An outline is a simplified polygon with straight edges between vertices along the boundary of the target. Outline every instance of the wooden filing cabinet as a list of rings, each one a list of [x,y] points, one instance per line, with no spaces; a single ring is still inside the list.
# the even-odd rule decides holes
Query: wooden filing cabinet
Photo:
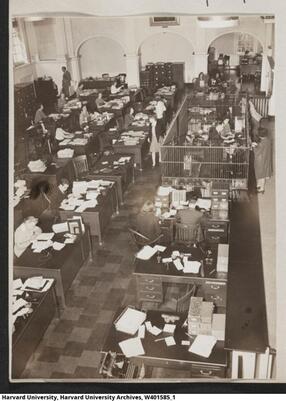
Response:
[[[160,277],[151,277],[137,276],[136,281],[137,279],[137,286],[138,302],[144,302],[149,301],[156,302],[160,303],[163,302],[163,290],[162,281]]]
[[[203,285],[204,291],[204,297],[205,301],[213,302],[217,307],[226,307],[226,299],[227,287],[227,283],[222,281],[219,282],[209,281],[206,280]]]
[[[211,242],[218,243],[227,243],[228,241],[228,221],[210,220],[206,223],[206,239]]]

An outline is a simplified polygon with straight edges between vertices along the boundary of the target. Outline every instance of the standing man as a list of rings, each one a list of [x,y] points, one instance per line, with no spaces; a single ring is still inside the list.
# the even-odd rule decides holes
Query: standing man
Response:
[[[69,71],[67,70],[65,66],[63,66],[62,69],[63,74],[62,81],[62,91],[67,98],[70,97],[70,91],[71,79],[71,75]]]

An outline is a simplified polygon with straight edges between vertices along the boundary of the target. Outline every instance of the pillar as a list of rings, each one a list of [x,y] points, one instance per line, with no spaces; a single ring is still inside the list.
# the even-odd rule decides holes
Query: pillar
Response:
[[[81,78],[80,68],[79,63],[79,57],[76,53],[76,52],[73,39],[72,30],[72,23],[71,18],[67,17],[65,17],[64,19],[63,17],[63,22],[66,44],[66,55],[67,67],[71,74],[73,80],[75,84],[75,86],[77,86]]]
[[[199,73],[202,72],[205,74],[208,72],[208,55],[204,53],[195,53],[194,58],[194,78],[198,77]]]
[[[268,55],[264,52],[262,56],[262,63],[261,78],[261,82],[260,89],[263,93],[263,91],[267,93],[269,86],[269,81],[271,78],[271,72],[269,62],[267,56]]]
[[[140,86],[139,66],[139,56],[136,54],[126,54],[126,65],[127,81],[129,86],[132,85]]]

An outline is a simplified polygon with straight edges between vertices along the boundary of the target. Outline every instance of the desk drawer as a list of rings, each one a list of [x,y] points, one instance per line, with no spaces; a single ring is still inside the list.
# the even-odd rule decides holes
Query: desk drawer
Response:
[[[211,302],[212,302],[217,306],[225,306],[226,304],[226,283],[220,282],[214,282],[206,281],[204,284],[205,300]]]
[[[209,378],[225,378],[226,376],[224,367],[209,365],[192,364],[191,367],[191,378],[202,378],[200,379]]]
[[[140,291],[154,293],[152,292],[162,293],[162,283],[148,284],[150,283],[143,283],[139,282],[138,285],[139,288],[137,289]]]
[[[227,234],[228,224],[227,222],[223,222],[209,221],[207,225],[207,231],[211,233],[219,233],[225,235]]]
[[[160,292],[141,291],[139,291],[139,297],[140,301],[147,301],[162,302],[163,300],[163,296],[162,292],[158,293]]]
[[[137,284],[143,284],[141,285],[145,284],[158,285],[162,285],[162,282],[160,277],[155,277],[141,276],[137,276]]]

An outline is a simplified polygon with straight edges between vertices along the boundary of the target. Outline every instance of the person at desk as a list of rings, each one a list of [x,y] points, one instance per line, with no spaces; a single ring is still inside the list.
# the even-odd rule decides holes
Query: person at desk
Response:
[[[134,119],[134,109],[132,107],[128,107],[128,108],[124,117],[124,124],[123,128],[126,129],[128,128],[131,123],[132,125],[132,123]]]
[[[102,93],[100,92],[99,92],[97,97],[95,101],[96,106],[98,110],[105,105],[106,102],[103,99]]]
[[[166,108],[164,101],[162,100],[160,96],[156,96],[155,99],[157,103],[156,104],[155,108],[155,112],[157,120],[157,124],[160,125],[161,130],[164,131],[165,129],[165,113],[167,109]]]
[[[136,223],[136,228],[139,233],[145,236],[151,240],[152,241],[159,237],[161,233],[158,216],[157,218],[154,213],[155,209],[154,204],[150,201],[146,201],[143,206],[140,212],[137,216]]]
[[[196,81],[196,88],[198,91],[202,91],[206,88],[208,80],[207,79],[207,78],[203,72],[202,71],[199,75],[197,80]]]
[[[62,92],[64,93],[65,97],[69,98],[70,96],[71,77],[71,75],[70,73],[64,65],[62,68],[63,75],[62,78]]]
[[[110,89],[111,93],[112,94],[116,94],[120,92],[124,87],[123,85],[118,85],[118,83],[116,82],[114,82],[111,87]]]
[[[82,93],[84,86],[83,84],[79,84],[76,90],[76,94],[77,98],[79,98],[81,93]]]
[[[22,254],[28,247],[42,232],[41,228],[37,226],[38,220],[38,219],[33,216],[28,216],[20,226],[15,230],[14,239],[14,252],[16,256],[16,257],[20,257]]]
[[[197,206],[196,205],[196,199],[194,198],[192,199],[191,199],[189,204],[189,208],[183,209],[178,210],[176,217],[176,221],[185,225],[186,225],[191,228],[198,228],[197,239],[199,241],[202,237],[202,231],[205,227],[207,219],[207,217],[203,211]]]
[[[161,125],[159,125],[157,119],[155,115],[154,115],[150,117],[151,130],[149,140],[151,142],[150,146],[150,150],[152,157],[152,167],[156,167],[156,153],[160,154],[159,155],[159,160],[161,163],[161,158],[160,145],[163,141],[163,133]]]
[[[35,114],[34,123],[36,124],[43,120],[43,119],[47,118],[47,116],[44,111],[44,107],[43,104],[40,104]]]
[[[83,104],[79,118],[79,123],[81,128],[82,127],[87,124],[90,120],[90,115],[85,104],[84,106]]]

